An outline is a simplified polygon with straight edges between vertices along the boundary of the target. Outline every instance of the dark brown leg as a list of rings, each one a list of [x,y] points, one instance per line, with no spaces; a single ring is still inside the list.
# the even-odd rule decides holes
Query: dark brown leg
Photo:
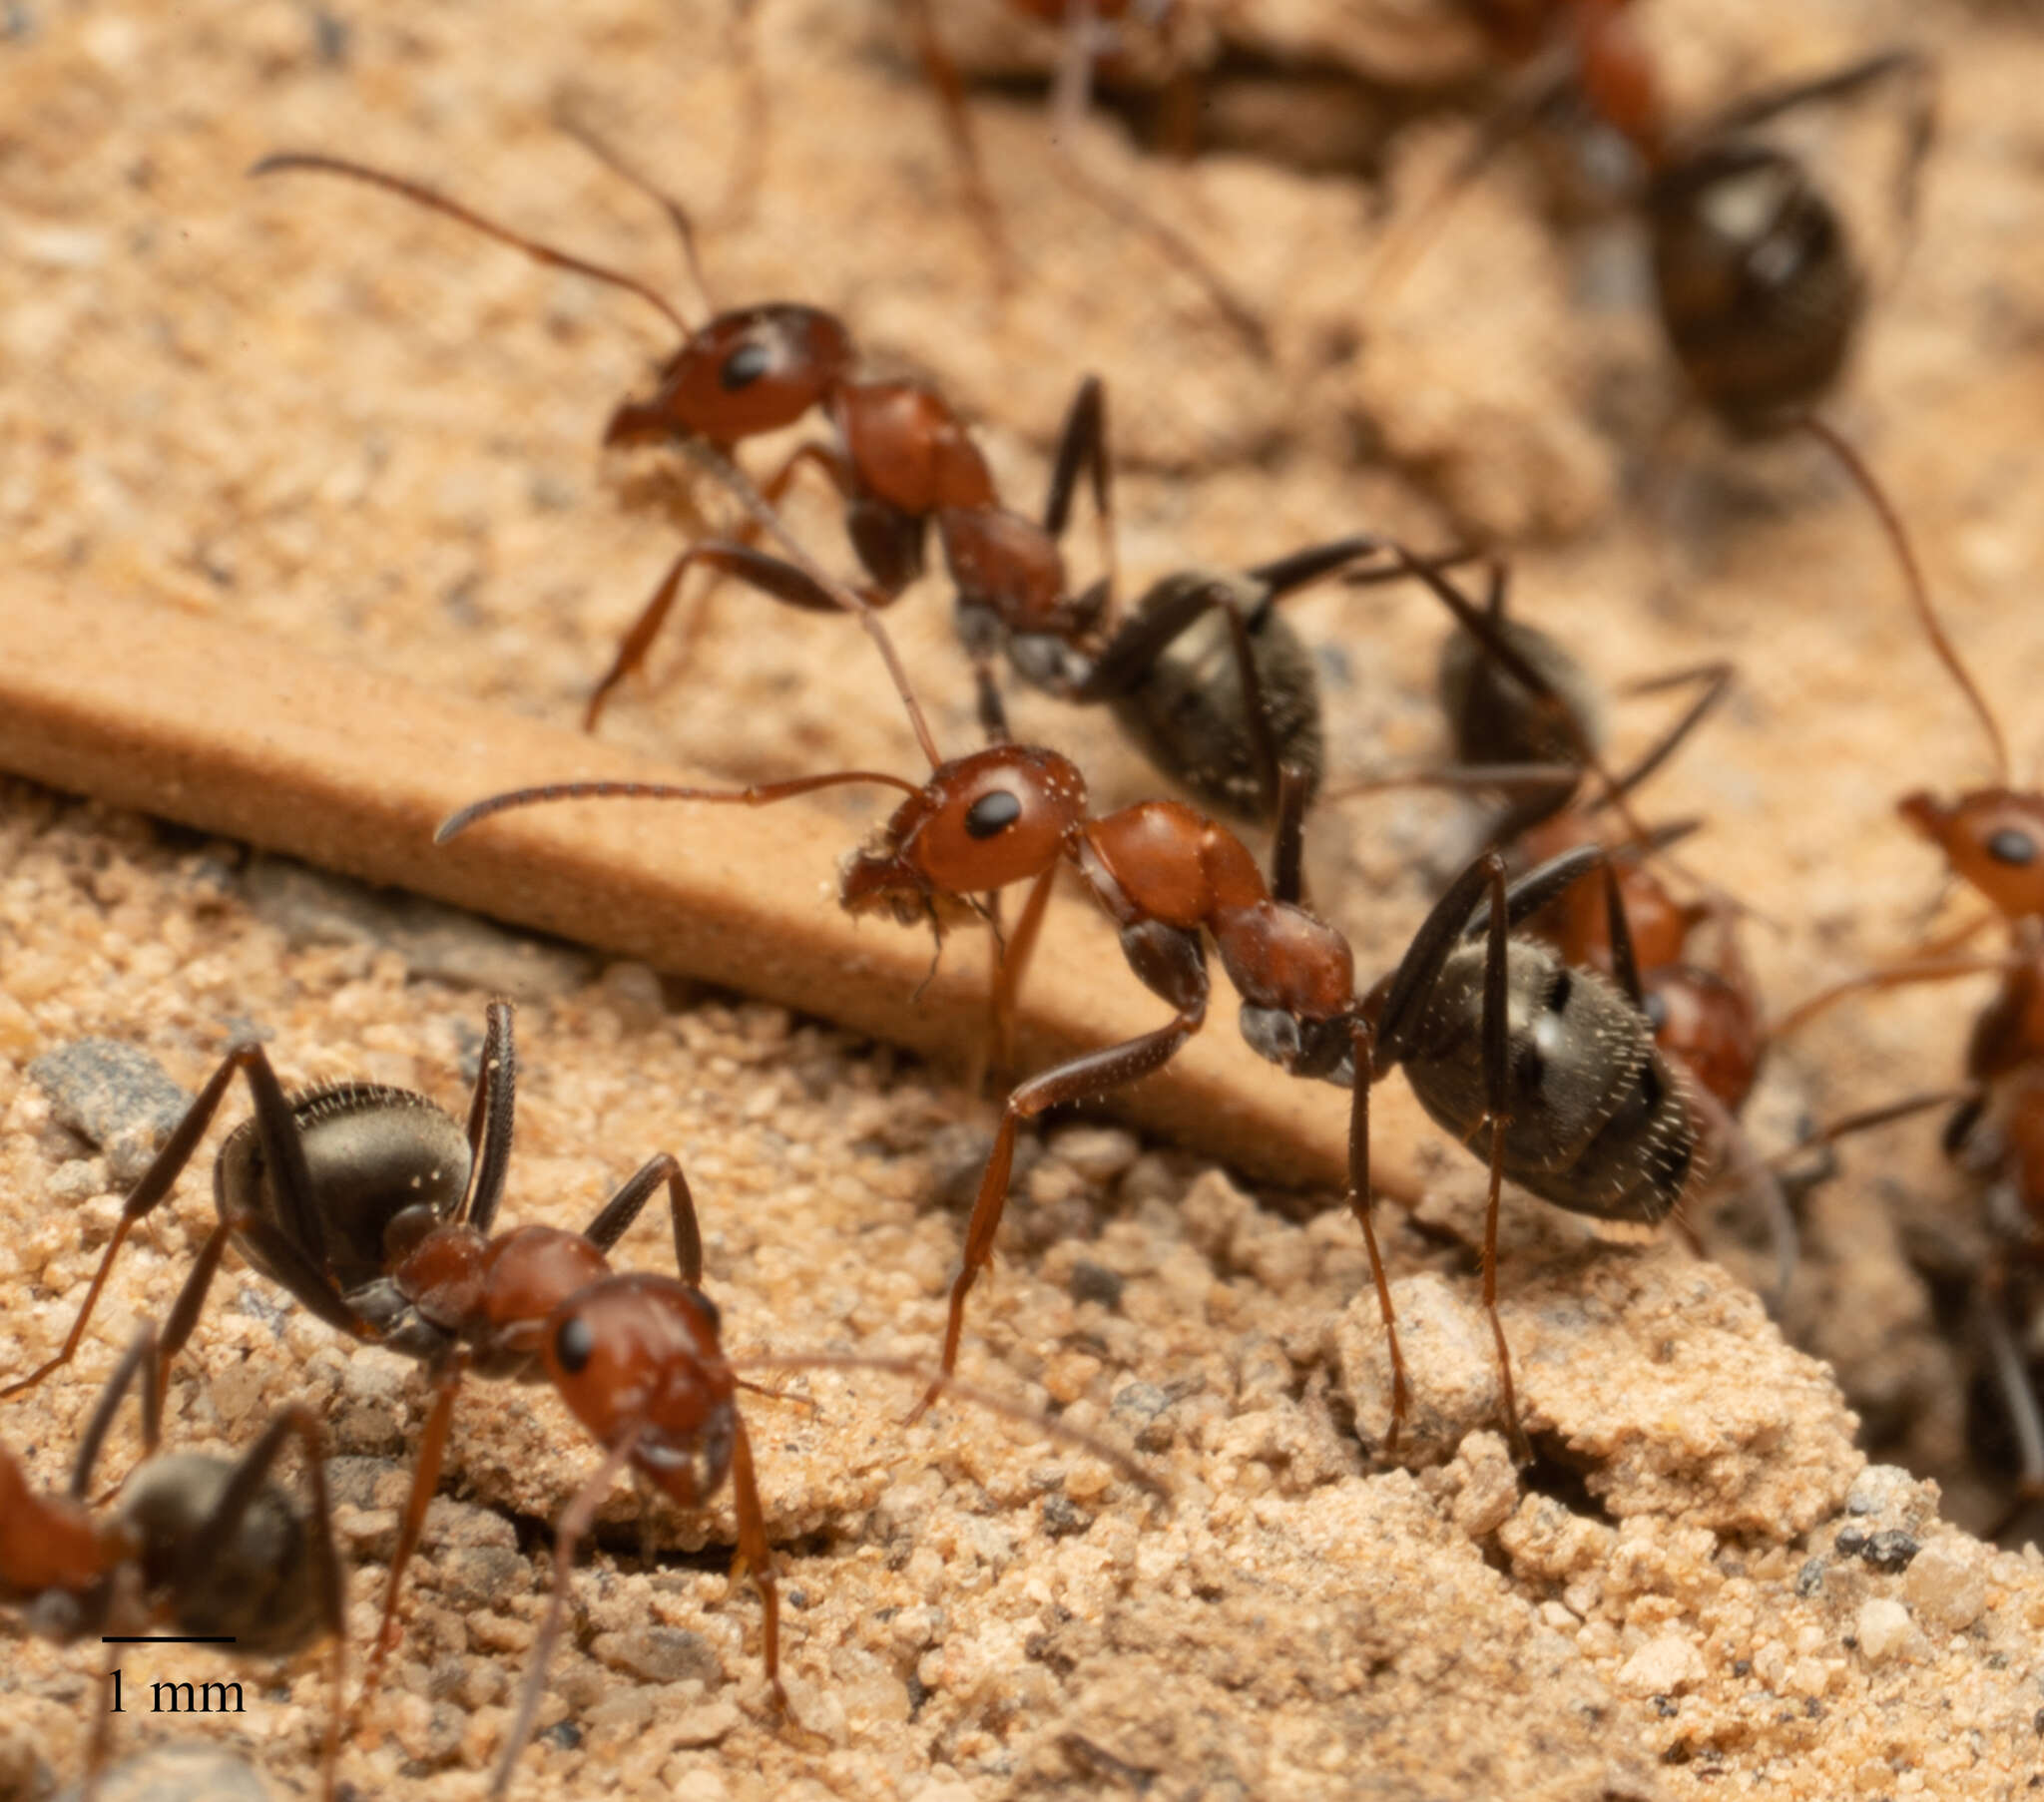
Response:
[[[1409,1385],[1396,1330],[1395,1312],[1378,1243],[1373,1229],[1369,1158],[1369,1091],[1373,1083],[1373,1035],[1367,1023],[1357,1020],[1351,1030],[1353,1081],[1349,1142],[1349,1203],[1361,1227],[1379,1303],[1391,1371],[1391,1415],[1384,1442],[1385,1453],[1394,1453],[1410,1404]]]
[[[469,1191],[455,1217],[466,1221],[478,1234],[488,1237],[501,1199],[508,1168],[515,1113],[516,1060],[512,1002],[494,997],[486,1007],[486,1031],[467,1126],[472,1162]]]
[[[1103,618],[1112,624],[1118,590],[1118,574],[1111,494],[1112,464],[1108,449],[1105,386],[1099,375],[1087,374],[1076,391],[1061,431],[1044,513],[1045,528],[1053,538],[1062,538],[1068,522],[1072,497],[1082,470],[1087,474],[1093,495],[1101,565],[1106,582],[1107,603]]]
[[[545,1683],[546,1671],[561,1627],[576,1551],[619,1470],[625,1466],[645,1429],[643,1421],[612,1447],[564,1511],[555,1529],[554,1583],[548,1610],[534,1645],[518,1708],[506,1737],[488,1790],[492,1802],[500,1802],[508,1795],[517,1760],[529,1739]]]
[[[584,1232],[584,1237],[608,1254],[642,1210],[647,1199],[664,1180],[668,1187],[678,1273],[691,1288],[701,1287],[703,1255],[701,1235],[692,1192],[682,1165],[670,1153],[657,1153],[621,1185]]]
[[[235,1046],[196,1098],[125,1201],[122,1215],[63,1346],[53,1358],[0,1391],[0,1400],[22,1393],[72,1361],[115,1260],[135,1224],[165,1199],[202,1139],[237,1072],[245,1072],[254,1098],[263,1152],[277,1186],[280,1209],[286,1220],[310,1227],[307,1243],[319,1243],[309,1175],[289,1108],[259,1043]],[[167,1332],[161,1361],[166,1371],[175,1349]]]
[[[1299,905],[1303,899],[1303,824],[1309,784],[1303,772],[1291,765],[1281,765],[1278,774],[1278,801],[1274,840],[1272,888],[1274,898],[1282,904]]]
[[[432,1375],[432,1401],[414,1465],[412,1481],[386,1580],[378,1627],[361,1688],[349,1718],[358,1722],[379,1686],[384,1665],[398,1635],[396,1615],[404,1572],[418,1544],[429,1505],[436,1490],[450,1429],[454,1403],[468,1365],[467,1353],[457,1349]]]
[[[1497,1243],[1506,1132],[1510,1125],[1508,984],[1509,910],[1502,864],[1494,861],[1487,866],[1490,894],[1489,928],[1484,977],[1482,1039],[1487,1124],[1491,1134],[1482,1270],[1482,1299],[1497,1349],[1503,1417],[1515,1459],[1522,1464],[1531,1463],[1532,1452],[1519,1421],[1508,1347],[1497,1308]],[[1622,913],[1614,925],[1614,932],[1623,932]]]
[[[1665,763],[1728,692],[1737,669],[1728,661],[1715,661],[1689,669],[1671,672],[1627,684],[1623,692],[1643,694],[1662,692],[1674,687],[1696,685],[1701,689],[1696,698],[1627,770],[1618,775],[1611,794],[1599,798],[1599,805],[1607,804],[1617,796],[1637,788]]]
[[[105,1441],[126,1393],[140,1381],[145,1459],[155,1453],[161,1436],[161,1396],[159,1387],[157,1338],[153,1325],[140,1327],[107,1383],[84,1432],[76,1455],[69,1493],[75,1499],[84,1500]]]
[[[1096,1097],[1126,1086],[1164,1067],[1202,1023],[1202,1016],[1182,1014],[1168,1026],[1150,1034],[1071,1060],[1021,1085],[1009,1096],[968,1223],[960,1270],[952,1286],[939,1369],[946,1377],[954,1373],[961,1344],[966,1298],[982,1270],[991,1262],[993,1242],[1005,1205],[1019,1124],[1057,1105]],[[909,1417],[912,1423],[935,1401],[940,1386],[932,1384]]]

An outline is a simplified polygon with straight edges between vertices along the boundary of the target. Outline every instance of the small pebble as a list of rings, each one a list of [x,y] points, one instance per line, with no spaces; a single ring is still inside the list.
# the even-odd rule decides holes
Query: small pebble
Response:
[[[119,1762],[103,1774],[96,1792],[97,1802],[269,1802],[271,1793],[254,1769],[238,1757],[210,1744],[177,1744],[158,1747]],[[60,1792],[55,1802],[79,1802],[85,1791],[76,1784]]]
[[[1950,1535],[1925,1545],[1911,1564],[1901,1587],[1906,1603],[1928,1629],[1948,1635],[1966,1630],[1985,1610],[1987,1598],[1987,1569],[1982,1549],[1973,1542]]]
[[[1900,1602],[1888,1597],[1872,1597],[1862,1603],[1856,1615],[1855,1634],[1861,1655],[1871,1664],[1883,1661],[1905,1646],[1913,1629],[1908,1609]]]
[[[49,1095],[56,1119],[106,1152],[108,1173],[125,1186],[141,1175],[190,1105],[190,1098],[147,1051],[126,1042],[94,1037],[77,1040],[38,1057],[29,1066],[29,1076]]]

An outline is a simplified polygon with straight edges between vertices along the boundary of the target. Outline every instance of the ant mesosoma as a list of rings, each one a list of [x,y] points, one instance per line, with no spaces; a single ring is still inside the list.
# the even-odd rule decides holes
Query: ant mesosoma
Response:
[[[294,1404],[275,1415],[254,1445],[237,1461],[199,1454],[160,1454],[161,1390],[157,1333],[147,1325],[140,1328],[105,1385],[81,1439],[67,1492],[38,1494],[13,1458],[0,1447],[0,1602],[19,1609],[27,1631],[67,1644],[91,1634],[135,1635],[166,1626],[181,1635],[229,1642],[237,1656],[289,1656],[324,1638],[330,1641],[322,1794],[335,1798],[344,1658],[343,1588],[327,1489],[324,1433],[309,1408]],[[140,1391],[145,1455],[103,1514],[87,1502],[92,1478],[121,1404],[132,1389]],[[279,1455],[294,1440],[303,1456],[308,1506],[300,1508],[269,1479]],[[91,1741],[86,1789],[90,1793],[110,1746],[113,1697],[103,1692]]]
[[[739,1369],[789,1371],[809,1369],[870,1370],[928,1378],[926,1367],[905,1359],[834,1353],[762,1354],[731,1360],[721,1347],[721,1311],[702,1289],[700,1267],[685,1268],[681,1280],[646,1274],[606,1275],[560,1300],[533,1340],[547,1377],[568,1407],[605,1449],[605,1456],[565,1508],[555,1528],[553,1591],[488,1794],[501,1802],[536,1718],[550,1657],[561,1630],[575,1554],[618,1475],[625,1469],[687,1510],[706,1507],[729,1479],[737,1518],[737,1559],[762,1595],[764,1669],[775,1713],[787,1716],[787,1699],[780,1680],[778,1588],[747,1429],[736,1400],[739,1388],[759,1388],[738,1374]],[[945,1375],[936,1375],[930,1393],[945,1392],[1080,1447],[1155,1495],[1165,1487],[1131,1457],[1092,1435]],[[700,1243],[692,1204],[683,1190],[691,1243]]]
[[[683,335],[651,398],[619,404],[604,433],[606,447],[674,443],[702,450],[755,514],[738,540],[697,543],[678,555],[625,635],[586,703],[584,726],[593,729],[614,689],[644,663],[693,568],[736,577],[783,604],[810,612],[886,607],[924,572],[928,534],[934,527],[954,589],[958,632],[976,671],[981,721],[991,736],[1006,736],[1006,716],[990,668],[1002,653],[1023,681],[1075,704],[1107,704],[1153,759],[1210,805],[1265,822],[1275,815],[1279,761],[1318,773],[1322,758],[1319,703],[1310,654],[1275,609],[1277,602],[1380,547],[1368,536],[1337,540],[1238,574],[1184,571],[1157,582],[1123,621],[1114,619],[1114,556],[1105,386],[1094,375],[1081,381],[1061,427],[1041,523],[1002,505],[988,465],[962,420],[943,398],[922,382],[856,379],[851,334],[833,314],[784,302],[719,313],[694,332],[666,299],[637,279],[532,240],[415,182],[332,156],[289,153],[263,158],[253,173],[323,172],[375,186],[451,218],[544,262],[617,285],[655,304]],[[844,503],[847,532],[868,582],[856,595],[829,581],[788,541],[771,512],[804,465],[820,470]],[[756,491],[729,459],[741,440],[791,425],[817,407],[828,417],[835,442],[804,442]],[[1060,546],[1082,478],[1091,490],[1106,576],[1073,594]],[[692,245],[686,213],[584,128],[570,127],[579,141],[665,210]],[[751,548],[753,530],[771,530],[793,564]],[[685,656],[703,628],[702,602],[684,632]]]
[[[379,1085],[345,1082],[285,1094],[259,1042],[234,1045],[131,1192],[84,1300],[58,1353],[0,1391],[0,1399],[20,1395],[72,1361],[123,1243],[170,1193],[239,1073],[249,1087],[255,1111],[223,1143],[214,1168],[218,1216],[166,1321],[156,1372],[156,1400],[198,1320],[229,1243],[330,1327],[365,1342],[424,1364],[431,1395],[362,1696],[372,1694],[392,1643],[402,1579],[435,1490],[462,1378],[543,1382],[536,1334],[557,1302],[609,1271],[607,1255],[663,1182],[667,1187],[678,1266],[686,1273],[700,1269],[701,1251],[685,1175],[672,1155],[658,1153],[622,1184],[582,1233],[534,1224],[491,1234],[510,1163],[516,1075],[511,1003],[497,999],[488,1005],[481,1057],[465,1127],[421,1094]]]
[[[990,1260],[1021,1124],[1056,1106],[1098,1097],[1160,1071],[1205,1024],[1210,991],[1209,937],[1242,1000],[1241,1031],[1255,1051],[1289,1073],[1351,1088],[1349,1204],[1364,1234],[1391,1351],[1393,1388],[1390,1447],[1410,1406],[1391,1300],[1369,1213],[1368,1089],[1402,1064],[1423,1107],[1465,1143],[1488,1126],[1490,1178],[1484,1249],[1484,1302],[1497,1344],[1503,1413],[1518,1433],[1507,1347],[1495,1307],[1496,1230],[1503,1177],[1570,1211],[1655,1225],[1676,1206],[1693,1164],[1697,1138],[1680,1082],[1654,1048],[1609,856],[1586,846],[1510,884],[1501,854],[1483,852],[1435,906],[1394,973],[1358,997],[1348,942],[1300,903],[1303,781],[1286,772],[1271,884],[1240,839],[1182,802],[1150,801],[1093,817],[1080,770],[1055,750],[1005,742],[936,765],[923,786],[881,771],[841,770],[735,790],[609,781],[566,782],[500,794],[465,807],[440,825],[438,843],[507,808],[606,795],[763,805],[836,785],[879,782],[908,795],[873,841],[842,864],[838,899],[847,911],[942,927],[978,908],[971,897],[1027,880],[1032,885],[995,979],[995,1020],[1005,1020],[1038,937],[1058,867],[1075,865],[1092,899],[1115,924],[1132,973],[1174,1011],[1171,1022],[1131,1040],[1076,1057],[1020,1084],[1008,1096],[967,1228],[962,1264],[950,1295],[940,1371],[956,1369],[968,1292]],[[1563,965],[1548,948],[1509,936],[1514,928],[1589,869],[1604,867],[1618,983]]]

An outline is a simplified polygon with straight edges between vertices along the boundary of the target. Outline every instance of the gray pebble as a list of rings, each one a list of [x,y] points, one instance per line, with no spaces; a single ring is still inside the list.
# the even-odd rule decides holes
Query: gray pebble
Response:
[[[191,1099],[147,1051],[122,1041],[93,1037],[78,1040],[37,1057],[29,1067],[29,1076],[49,1095],[56,1119],[106,1152],[108,1171],[117,1182],[131,1183],[145,1171],[166,1137],[187,1111]]]
[[[703,1636],[687,1629],[669,1626],[654,1626],[598,1635],[590,1648],[597,1659],[611,1668],[625,1672],[642,1682],[666,1684],[695,1678],[710,1692],[725,1683],[725,1671],[717,1652]]]

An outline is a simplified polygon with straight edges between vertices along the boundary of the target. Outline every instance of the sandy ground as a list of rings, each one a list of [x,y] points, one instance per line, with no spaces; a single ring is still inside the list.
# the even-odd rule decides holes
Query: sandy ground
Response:
[[[1312,92],[1349,98],[1375,162],[1313,175],[1246,150],[1175,168],[1092,126],[1084,154],[1201,243],[1272,325],[1276,363],[1253,363],[1182,278],[1058,182],[1032,95],[977,103],[1022,279],[996,285],[889,7],[761,0],[770,131],[757,144],[720,6],[641,1],[354,14],[293,3],[71,11],[29,0],[0,51],[0,514],[20,562],[566,722],[673,550],[689,496],[666,458],[599,456],[601,420],[669,346],[650,308],[520,259],[376,195],[241,173],[271,149],[343,149],[440,182],[583,253],[678,281],[659,219],[550,125],[562,93],[699,209],[717,303],[794,295],[838,309],[876,362],[933,374],[979,423],[1002,486],[1032,506],[1063,403],[1083,370],[1110,378],[1125,585],[1192,561],[1244,565],[1358,527],[1509,543],[1520,604],[1609,679],[1731,656],[1738,693],[1652,793],[1657,814],[1705,816],[1699,860],[1768,917],[1748,948],[1776,1008],[1921,934],[1938,869],[1890,811],[1901,789],[1981,780],[1985,751],[1913,629],[1867,516],[1806,447],[1736,448],[1684,427],[1624,224],[1558,236],[1522,164],[1467,197],[1404,285],[1364,306],[1371,250],[1468,133],[1434,87],[1467,66],[1464,34],[1417,2],[1218,8],[1239,43],[1312,55]],[[1973,1217],[1924,1123],[1864,1144],[1813,1198],[1782,1338],[1745,1285],[1766,1263],[1733,1223],[1704,1227],[1732,1274],[1670,1243],[1615,1249],[1529,1201],[1508,1208],[1504,1313],[1541,1462],[1517,1476],[1495,1435],[1469,1246],[1480,1207],[1473,1163],[1444,1141],[1418,1222],[1386,1222],[1423,1412],[1406,1465],[1379,1456],[1384,1380],[1354,1225],[1086,1122],[1052,1130],[970,1322],[969,1371],[1142,1448],[1176,1491],[1165,1511],[1068,1446],[950,1409],[905,1432],[898,1383],[815,1374],[817,1411],[749,1404],[789,1608],[785,1651],[798,1732],[766,1715],[755,1594],[724,1577],[731,1513],[655,1514],[656,1564],[641,1570],[629,1487],[608,1504],[520,1795],[826,1795],[2019,1796],[2038,1774],[2044,1571],[1968,1539],[2006,1500],[1967,1442],[1966,1365],[1916,1267]],[[427,947],[376,907],[247,851],[13,785],[0,790],[0,1369],[25,1367],[63,1332],[115,1217],[134,1153],[67,1128],[30,1062],[91,1034],[139,1045],[187,1092],[253,1027],[290,1081],[373,1078],[460,1106],[488,991],[516,992],[524,1073],[509,1219],[579,1224],[656,1147],[689,1162],[732,1348],[928,1349],[988,1112],[935,1072],[779,1012],[452,923]],[[1895,490],[1959,636],[2034,772],[2044,614],[2032,604],[2044,292],[2035,183],[2044,46],[2013,10],[1937,6],[1943,126],[1907,260],[1869,209],[1881,296],[1837,413]],[[550,1397],[480,1387],[463,1404],[390,1691],[340,1765],[358,1795],[475,1796],[544,1598],[545,1531],[594,1460]],[[228,1451],[304,1395],[334,1436],[355,1647],[369,1630],[421,1394],[408,1366],[349,1346],[235,1268],[170,1391],[174,1443]],[[605,732],[742,779],[849,762],[916,767],[894,697],[841,628],[728,595],[685,677],[665,662],[615,705]],[[1393,590],[1303,600],[1295,617],[1322,656],[1336,776],[1436,755],[1433,603]],[[1975,995],[1955,986],[1845,1010],[1779,1053],[1753,1115],[1756,1138],[1950,1079]],[[1330,806],[1313,823],[1312,882],[1370,972],[1395,959],[1464,830],[1453,807],[1401,797]],[[1684,105],[1845,58],[1926,15],[1898,7],[1655,1],[1649,23]],[[198,1164],[124,1266],[76,1371],[8,1409],[0,1433],[52,1485],[131,1322],[167,1309],[213,1210]],[[0,1794],[43,1796],[80,1767],[95,1660],[16,1640],[0,1668]],[[311,1665],[259,1681],[226,1734],[281,1793],[310,1793],[319,1686]],[[936,583],[891,616],[946,745],[971,741],[970,697]],[[1023,698],[1017,724],[1079,756],[1104,807],[1158,782],[1103,722]],[[1882,150],[1879,108],[1814,151],[1863,180]],[[1653,702],[1619,703],[1621,743],[1652,733]],[[820,506],[794,518],[831,555],[841,542]]]

